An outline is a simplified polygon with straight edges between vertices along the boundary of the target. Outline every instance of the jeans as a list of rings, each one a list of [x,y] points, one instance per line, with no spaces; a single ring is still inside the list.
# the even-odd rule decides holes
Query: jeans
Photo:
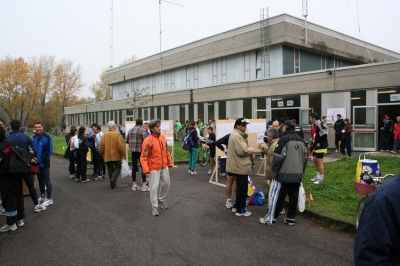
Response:
[[[225,173],[226,175],[226,158],[221,158],[220,161],[220,165],[219,172],[220,174]]]
[[[237,191],[236,200],[234,207],[235,208],[237,209],[236,213],[242,213],[246,212],[245,208],[246,206],[246,202],[248,187],[248,175],[242,175],[231,173],[230,173],[232,176],[236,176],[237,187]]]
[[[47,198],[51,200],[52,185],[50,181],[50,174],[49,167],[45,167],[40,169],[40,173],[36,175],[38,179],[40,192],[42,197],[44,197],[45,193],[45,186],[47,189]]]
[[[141,152],[132,152],[132,181],[135,182],[136,182],[136,173],[139,172],[138,169],[138,162],[141,168],[140,160]],[[141,174],[142,176],[142,181],[143,183],[146,182],[146,177],[143,173],[143,170]]]
[[[193,171],[195,170],[197,153],[197,147],[192,147],[188,149],[190,157],[189,164],[189,169]]]
[[[76,154],[77,167],[76,170],[76,179],[81,179],[82,181],[86,180],[87,164],[87,153],[86,153],[83,151],[77,151]]]
[[[381,149],[384,150],[390,150],[392,145],[392,133],[388,133],[382,132],[381,138],[382,142],[382,144],[381,142],[382,146]]]
[[[116,181],[120,174],[122,166],[122,162],[120,161],[109,161],[111,162],[106,162],[107,170],[110,180],[112,180]]]
[[[341,150],[342,155],[345,155],[345,149],[347,149],[347,154],[350,158],[351,156],[351,147],[352,137],[350,137],[342,139],[341,144],[340,150]]]
[[[396,139],[394,141],[393,150],[394,152],[398,152],[399,151],[400,141],[400,140]]]

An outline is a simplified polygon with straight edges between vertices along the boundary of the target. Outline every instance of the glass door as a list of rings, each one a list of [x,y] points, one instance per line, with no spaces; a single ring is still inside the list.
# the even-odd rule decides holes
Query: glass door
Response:
[[[298,125],[303,129],[304,137],[305,140],[307,140],[311,139],[311,123],[309,119],[312,112],[313,111],[312,108],[307,108],[309,109],[300,109],[299,112],[299,121]]]
[[[353,149],[357,151],[376,151],[377,147],[376,136],[377,132],[377,128],[376,107],[374,106],[353,106],[353,135],[352,139],[353,145]]]

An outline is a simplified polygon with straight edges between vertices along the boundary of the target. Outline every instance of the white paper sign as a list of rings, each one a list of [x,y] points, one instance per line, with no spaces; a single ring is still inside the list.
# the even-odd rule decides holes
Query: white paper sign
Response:
[[[170,127],[169,122],[161,122],[161,130],[170,130]]]
[[[174,146],[174,138],[172,137],[166,137],[167,145],[170,146]]]
[[[327,113],[326,117],[327,119],[327,123],[333,123],[332,119],[332,115],[335,121],[337,120],[337,114],[340,114],[343,120],[344,119],[345,119],[347,116],[346,112],[346,108],[327,108]]]
[[[125,135],[126,137],[130,129],[132,129],[135,125],[135,123],[128,123],[130,124],[125,123]]]
[[[400,101],[400,94],[390,94],[390,101]]]
[[[266,123],[251,123],[247,125],[248,134],[249,133],[264,133],[266,129]]]
[[[293,106],[294,105],[294,101],[292,100],[287,100],[287,106]]]
[[[217,124],[216,127],[217,135],[217,139],[219,139],[223,137],[228,134],[232,133],[234,125],[234,121],[232,124]]]
[[[284,101],[278,101],[277,103],[278,107],[284,107]]]
[[[260,144],[264,143],[264,133],[258,133],[257,136],[257,143]]]

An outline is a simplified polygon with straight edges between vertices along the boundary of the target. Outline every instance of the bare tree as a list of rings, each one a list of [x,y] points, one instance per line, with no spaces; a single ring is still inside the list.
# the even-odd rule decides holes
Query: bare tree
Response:
[[[128,64],[136,61],[139,60],[139,57],[135,56],[137,55],[133,55],[129,57],[124,59],[123,60],[119,65],[120,66],[126,65]]]

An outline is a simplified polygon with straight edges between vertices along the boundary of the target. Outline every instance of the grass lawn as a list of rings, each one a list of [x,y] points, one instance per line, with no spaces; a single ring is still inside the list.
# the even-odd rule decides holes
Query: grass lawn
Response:
[[[362,196],[357,194],[355,191],[354,182],[358,158],[350,158],[352,159],[343,158],[341,160],[324,164],[325,168],[325,173],[324,182],[319,185],[315,185],[309,180],[314,177],[316,172],[314,166],[309,166],[307,167],[303,183],[304,188],[308,196],[310,192],[312,193],[314,200],[311,204],[311,210],[331,216],[343,219],[351,222],[355,222],[355,214],[358,201]],[[388,174],[398,174],[400,171],[399,166],[399,159],[395,157],[384,156],[380,157],[367,156],[368,159],[374,159],[378,160],[383,175]],[[306,208],[309,208],[309,203],[306,201]]]
[[[319,185],[315,185],[309,180],[315,176],[316,171],[313,165],[307,167],[305,174],[303,185],[307,195],[311,192],[314,199],[310,207],[308,201],[305,207],[314,211],[352,222],[355,222],[355,213],[358,200],[362,197],[355,192],[354,182],[356,169],[358,158],[344,158],[335,162],[325,163],[325,175],[324,182]],[[375,159],[379,161],[380,167],[383,174],[398,174],[400,170],[398,167],[400,160],[396,157],[383,156],[385,157],[367,157],[370,159]],[[174,142],[174,156],[175,162],[189,160],[189,153],[181,148],[181,142]],[[54,152],[60,154],[64,154],[65,150],[65,137],[53,137]],[[129,161],[131,161],[131,155],[129,152]],[[172,152],[172,147],[169,147],[170,152]]]

